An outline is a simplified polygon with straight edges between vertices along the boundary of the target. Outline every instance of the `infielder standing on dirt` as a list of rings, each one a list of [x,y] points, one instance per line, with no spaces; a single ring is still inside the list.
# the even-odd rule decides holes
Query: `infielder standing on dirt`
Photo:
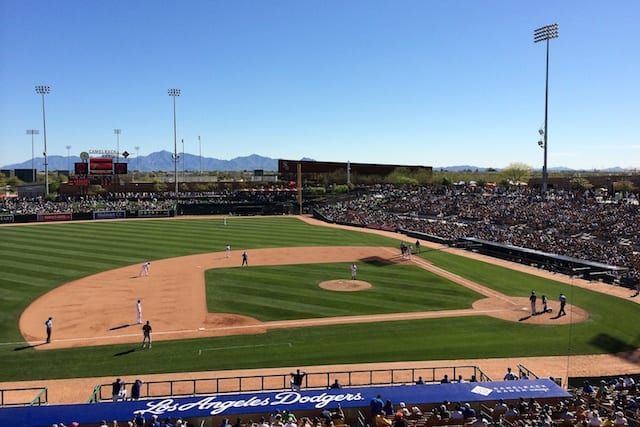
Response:
[[[142,309],[141,300],[137,300],[136,308],[137,314],[137,324],[141,324],[142,322]]]
[[[144,263],[143,263],[140,270],[139,277],[142,276],[148,276],[151,263],[148,261]]]
[[[45,321],[46,331],[47,338],[46,339],[46,343],[50,343],[51,341],[51,337],[53,325],[52,317],[50,317]]]
[[[248,266],[248,255],[246,251],[243,251],[242,256],[242,262],[241,266]]]
[[[532,315],[536,315],[537,313],[536,303],[537,301],[537,297],[535,293],[536,292],[532,290],[529,298],[531,307],[531,313]]]
[[[565,308],[567,300],[566,296],[565,295],[561,293],[559,296],[560,308],[559,307],[558,317],[566,315]]]
[[[226,251],[226,258],[229,258],[230,256],[231,248],[229,244],[227,244],[225,249]]]

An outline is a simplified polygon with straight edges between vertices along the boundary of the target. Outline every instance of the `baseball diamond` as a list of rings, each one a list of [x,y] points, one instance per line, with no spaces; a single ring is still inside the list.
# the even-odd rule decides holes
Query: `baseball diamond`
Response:
[[[354,229],[324,223],[308,217],[282,217],[274,218],[231,218],[226,227],[218,227],[219,219],[198,218],[6,227],[0,229],[4,241],[19,242],[19,234],[43,233],[50,236],[77,234],[75,245],[87,238],[80,233],[99,233],[108,250],[87,252],[72,245],[60,247],[58,260],[39,263],[47,272],[58,271],[38,298],[25,299],[18,305],[21,342],[11,328],[4,328],[0,359],[4,366],[0,388],[40,385],[49,387],[50,403],[85,401],[93,386],[116,376],[141,377],[147,380],[214,377],[224,370],[224,375],[289,371],[290,367],[305,366],[308,372],[395,366],[439,366],[455,363],[478,365],[491,376],[500,378],[506,367],[522,363],[542,377],[609,375],[638,371],[638,337],[626,334],[624,324],[636,324],[640,314],[627,289],[572,278],[464,251],[423,242],[423,251],[409,260],[400,256],[396,242],[405,236],[390,232]],[[313,282],[313,286],[288,292],[294,295],[285,299],[279,288],[263,285],[262,291],[250,285],[255,271],[262,278],[279,274],[279,266],[288,266],[303,283],[306,265],[326,265],[329,272],[335,262],[340,272]],[[410,277],[422,277],[420,298],[446,301],[449,294],[455,300],[449,309],[430,310],[428,306],[397,311],[393,308],[411,302],[402,286],[384,282],[384,269],[409,268]],[[540,291],[548,288],[553,308],[560,290],[568,295],[567,316],[529,313],[528,293],[533,285]],[[302,304],[307,315],[295,318],[259,318],[266,313],[241,306],[265,299],[283,299],[282,311],[286,304]],[[384,310],[343,311],[338,307],[341,298],[369,298],[373,292],[388,292]],[[139,298],[144,304],[144,316],[153,326],[154,349],[137,352],[142,336],[135,321],[135,303]],[[240,294],[225,295],[229,288],[212,284],[226,272],[247,274]],[[51,344],[44,344],[43,320],[50,316],[56,320]],[[4,280],[14,283],[27,267],[13,255],[14,268]],[[313,304],[314,300],[295,302],[295,295],[331,298],[327,306]],[[349,284],[348,264],[359,263],[357,283]],[[239,269],[240,255],[245,247],[251,258],[251,267]],[[148,276],[138,277],[141,262],[151,259],[153,264]],[[224,247],[228,240],[236,248],[227,259]],[[397,350],[389,352],[390,340],[403,343]],[[150,231],[160,230],[165,240],[156,238]],[[50,249],[35,249],[40,259]],[[352,344],[335,347],[336,338]],[[335,292],[347,283],[351,292]],[[226,303],[211,308],[217,297]],[[617,306],[616,312],[609,312],[604,306]],[[169,357],[180,349],[180,358]],[[503,338],[512,345],[498,345]],[[181,233],[189,239],[175,238]]]

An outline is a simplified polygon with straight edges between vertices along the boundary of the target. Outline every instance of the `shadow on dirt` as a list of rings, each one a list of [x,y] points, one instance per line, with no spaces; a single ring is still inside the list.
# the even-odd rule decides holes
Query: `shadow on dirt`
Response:
[[[43,342],[43,343],[38,344],[28,345],[23,346],[14,348],[13,350],[16,351],[20,351],[37,347],[47,344]]]

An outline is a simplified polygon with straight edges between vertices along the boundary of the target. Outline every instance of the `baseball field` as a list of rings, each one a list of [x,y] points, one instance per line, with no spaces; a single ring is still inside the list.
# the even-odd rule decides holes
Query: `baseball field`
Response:
[[[504,367],[516,360],[547,360],[549,368],[539,373],[546,376],[560,365],[567,368],[555,375],[604,375],[640,372],[638,361],[640,310],[631,290],[544,273],[477,256],[470,256],[423,242],[421,252],[408,259],[401,257],[398,247],[402,235],[323,226],[312,220],[293,217],[232,218],[224,225],[222,218],[194,218],[63,223],[0,227],[0,387],[61,379],[165,375],[172,377],[194,372],[383,363],[415,364],[427,361],[478,360],[494,359]],[[141,350],[142,332],[136,321],[136,300],[142,300],[143,318],[153,325],[153,349]],[[531,316],[528,297],[532,290],[549,297],[553,312]],[[44,345],[46,318],[54,317],[53,343]],[[558,294],[568,295],[567,316],[557,317]],[[139,277],[140,265],[151,260],[150,275]],[[349,267],[354,261],[358,267],[357,281],[351,281]],[[250,266],[241,268],[241,252],[247,250]],[[233,248],[229,257],[224,253],[227,243]]]

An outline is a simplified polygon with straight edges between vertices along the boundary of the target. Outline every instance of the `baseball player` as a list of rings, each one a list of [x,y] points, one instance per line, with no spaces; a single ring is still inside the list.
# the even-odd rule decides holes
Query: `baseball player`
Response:
[[[46,331],[47,338],[46,339],[46,343],[50,343],[51,341],[51,337],[53,325],[53,322],[52,317],[50,317],[45,321]]]
[[[141,324],[142,322],[142,307],[141,300],[138,299],[137,302],[136,306],[137,316],[137,324]]]
[[[149,321],[146,321],[146,324],[142,326],[143,335],[143,339],[142,348],[144,348],[148,343],[148,348],[151,349],[152,345],[152,341],[151,336],[152,328]]]
[[[139,277],[142,276],[148,276],[151,263],[148,261],[144,263],[143,263],[140,270]]]
[[[246,251],[243,251],[242,256],[242,262],[241,266],[248,266],[248,255]]]
[[[352,263],[350,267],[351,275],[351,279],[354,280],[356,279],[357,273],[357,265],[354,263]]]
[[[531,307],[531,314],[533,315],[537,314],[537,309],[536,305],[537,301],[537,297],[535,291],[532,290],[529,298]]]
[[[231,248],[229,244],[227,244],[226,247],[226,258],[229,258],[230,256],[230,254]]]
[[[566,315],[565,308],[567,300],[566,296],[565,295],[561,293],[559,297],[560,306],[558,314],[558,317]]]

